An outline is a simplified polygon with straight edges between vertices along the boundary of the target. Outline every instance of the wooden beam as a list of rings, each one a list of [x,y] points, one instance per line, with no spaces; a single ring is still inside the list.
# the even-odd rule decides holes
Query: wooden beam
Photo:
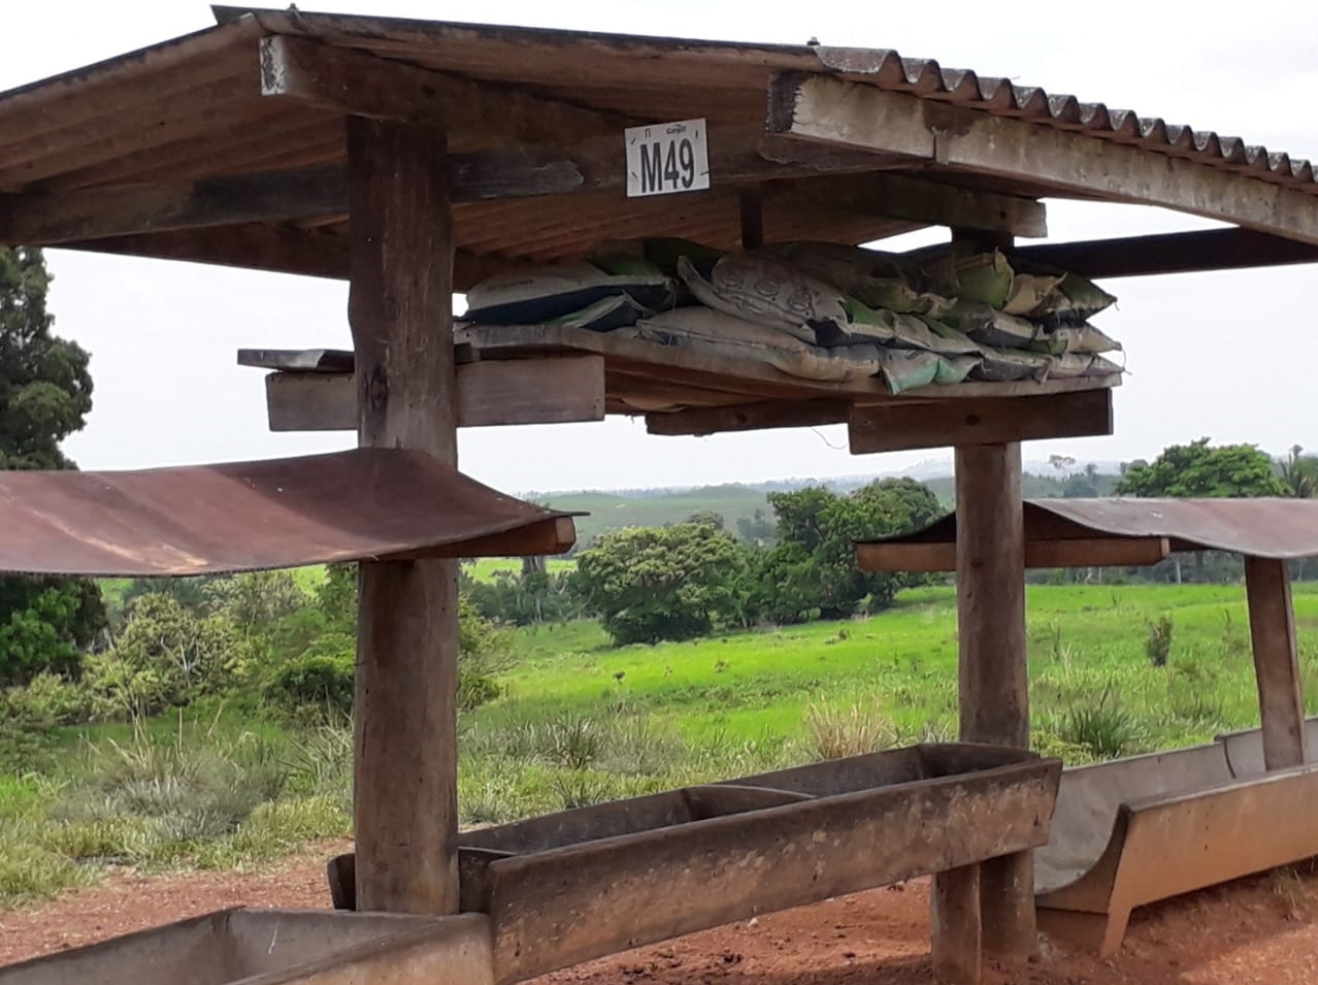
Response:
[[[457,426],[463,428],[598,421],[605,417],[604,359],[599,356],[583,355],[465,363],[456,368],[457,404]],[[356,390],[352,373],[300,372],[278,372],[267,375],[266,390],[269,427],[273,432],[355,430],[357,426]]]
[[[708,435],[717,433],[797,427],[812,427],[846,422],[851,412],[851,405],[847,400],[772,401],[724,407],[701,408],[668,413],[653,413],[646,415],[647,433],[659,435]]]
[[[0,243],[50,245],[154,232],[294,221],[347,215],[347,176],[341,164],[322,165],[192,181],[127,184],[62,191],[0,195]],[[762,133],[751,127],[715,128],[711,132],[711,170],[721,184],[752,184],[776,179],[770,198],[784,206],[841,210],[924,224],[957,224],[1038,237],[1046,232],[1045,206],[1032,200],[1004,195],[973,193],[944,184],[880,172],[855,174],[857,168],[878,166],[876,156],[854,151],[846,161],[825,160],[852,173],[823,175],[806,154],[799,160],[780,164],[761,156]],[[451,202],[460,203],[622,189],[626,176],[618,161],[618,136],[580,140],[576,145],[476,152],[449,156]]]
[[[1270,771],[1304,764],[1306,760],[1304,712],[1289,571],[1285,560],[1245,557],[1245,571],[1251,636],[1260,708],[1265,767]]]
[[[575,523],[569,516],[549,518],[530,526],[507,532],[467,541],[449,548],[439,548],[427,551],[390,555],[386,560],[392,561],[443,558],[463,558],[550,556],[562,554],[571,549],[576,541]]]
[[[160,259],[174,260],[341,280],[349,278],[349,243],[347,235],[320,229],[305,230],[292,226],[269,224],[249,224],[222,228],[179,230],[98,240],[61,243],[58,248]],[[480,256],[457,250],[454,256],[452,281],[454,290],[461,292],[492,275],[509,268],[511,261],[497,257]]]
[[[982,950],[981,865],[969,865],[934,873],[930,903],[931,915],[931,958],[935,980],[950,985],[980,985],[983,973]]]
[[[1052,540],[1026,540],[1024,546],[1024,566],[1033,569],[1095,567],[1112,566],[1121,567],[1153,565],[1170,555],[1170,539],[1155,537],[1114,537]],[[857,548],[857,566],[866,571],[925,573],[956,571],[956,545],[952,542],[893,542],[889,543],[858,543]]]
[[[614,133],[620,142],[622,129],[635,122],[628,117],[555,100],[512,85],[473,80],[353,49],[288,35],[274,35],[261,39],[261,95],[338,113],[403,123],[441,123],[455,137],[468,132],[480,135],[485,146],[515,146],[548,142],[565,145],[583,137]]]
[[[1318,197],[1229,171],[1068,130],[1062,130],[818,74],[782,72],[771,79],[767,131],[804,140],[904,156],[942,169],[1014,179],[1066,194],[1153,205],[1219,220],[1318,245]]]
[[[1112,434],[1113,428],[1111,390],[1102,389],[1028,397],[974,398],[953,401],[897,402],[854,407],[848,424],[851,454],[862,454],[942,446],[992,445],[1025,440]]]
[[[362,562],[359,567],[359,620],[354,705],[354,814],[357,857],[356,900],[363,910],[440,914],[457,912],[459,905],[457,822],[457,725],[458,597],[456,560]],[[349,317],[356,355],[360,442],[363,446],[417,449],[456,466],[457,401],[451,319],[453,241],[444,131],[350,118],[347,124],[350,221],[350,270]]]
[[[1318,246],[1246,229],[1231,228],[1034,246],[1016,249],[1013,255],[1032,262],[1092,278],[1107,278],[1253,268],[1318,262]]]
[[[960,740],[1028,748],[1030,741],[1024,566],[1024,516],[1020,443],[956,447],[955,472],[957,523],[956,566],[958,609]],[[980,867],[984,946],[988,952],[1015,960],[1027,958],[1037,948],[1031,856],[1026,853],[991,860]]]
[[[1010,235],[1038,238],[1047,236],[1046,205],[1029,198],[960,188],[955,185],[890,173],[837,175],[824,179],[793,181],[790,186],[792,194],[814,202],[820,207],[843,207],[849,210],[896,219]]]

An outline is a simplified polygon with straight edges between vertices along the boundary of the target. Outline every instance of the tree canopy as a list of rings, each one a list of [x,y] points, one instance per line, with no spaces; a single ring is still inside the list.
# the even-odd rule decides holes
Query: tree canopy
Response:
[[[81,347],[51,334],[54,321],[45,304],[50,277],[40,250],[0,248],[0,469],[57,469],[74,467],[60,449],[60,441],[83,427],[91,405],[92,382],[88,370],[89,356]],[[0,580],[0,683],[21,683],[45,669],[76,674],[81,650],[88,646],[106,622],[99,591],[90,581],[49,578],[4,578]]]
[[[1209,446],[1209,438],[1202,438],[1185,445],[1168,446],[1152,463],[1134,463],[1116,485],[1116,494],[1139,497],[1205,497],[1209,498],[1238,497],[1285,496],[1288,489],[1274,473],[1272,460],[1266,453],[1248,444]]]

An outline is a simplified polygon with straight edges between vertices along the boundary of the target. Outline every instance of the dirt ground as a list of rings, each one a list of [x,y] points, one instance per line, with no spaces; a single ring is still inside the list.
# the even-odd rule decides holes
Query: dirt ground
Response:
[[[929,982],[927,886],[922,880],[772,915],[612,957],[547,977],[541,985],[741,985],[752,982],[770,985],[910,985]],[[1160,985],[1177,982],[1186,985],[1282,985],[1318,982],[1318,874],[1306,869],[1305,874],[1278,873],[1255,877],[1137,911],[1121,954],[1105,961],[1045,939],[1040,957],[1023,970],[996,969],[988,978],[995,985]],[[116,872],[105,883],[41,905],[0,913],[0,965],[233,905],[319,907],[327,905],[322,861],[343,846],[328,845],[268,870],[145,877],[131,872]]]

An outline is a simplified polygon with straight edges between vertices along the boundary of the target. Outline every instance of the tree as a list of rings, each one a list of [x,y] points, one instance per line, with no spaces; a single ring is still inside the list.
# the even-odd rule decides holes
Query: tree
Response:
[[[1302,455],[1303,448],[1297,443],[1289,450],[1287,458],[1280,463],[1280,479],[1287,489],[1287,493],[1290,497],[1303,499],[1314,498],[1318,491],[1318,458]]]
[[[1140,497],[1240,497],[1285,496],[1287,489],[1274,473],[1271,459],[1267,454],[1250,445],[1241,444],[1210,447],[1208,437],[1187,444],[1167,447],[1152,463],[1133,462],[1116,485],[1116,494]]]
[[[77,345],[52,335],[53,318],[46,309],[46,295],[51,279],[39,250],[0,247],[0,469],[58,469],[74,467],[60,449],[60,441],[83,427],[91,405],[92,382],[88,371],[88,354]],[[44,577],[0,579],[0,632],[24,639],[21,671],[12,651],[0,646],[0,678],[18,684],[46,668],[76,675],[78,661],[69,657],[90,645],[105,624],[105,613],[98,588],[88,581]],[[40,639],[48,644],[43,657]],[[46,629],[35,632],[38,622]],[[51,592],[64,596],[56,601]]]
[[[747,551],[735,538],[707,523],[680,523],[661,528],[627,528],[603,533],[591,548],[578,554],[577,587],[600,617],[604,628],[618,644],[690,639],[708,633],[716,625],[740,622]]]
[[[1136,462],[1131,464],[1115,487],[1116,494],[1139,497],[1200,498],[1287,496],[1287,488],[1274,473],[1272,461],[1268,455],[1251,445],[1240,444],[1211,447],[1208,438],[1201,438],[1186,445],[1168,446],[1152,463]],[[1213,557],[1214,581],[1237,577],[1240,565],[1235,558]],[[1154,568],[1154,577],[1166,577],[1169,572],[1178,583],[1182,580],[1179,557]],[[1195,581],[1208,581],[1208,556],[1199,550],[1195,555]]]
[[[903,576],[862,572],[855,564],[855,541],[893,535],[926,525],[943,512],[935,496],[925,485],[909,478],[876,481],[846,496],[818,487],[769,494],[769,501],[778,517],[778,545],[763,555],[758,578],[760,591],[757,600],[761,616],[775,622],[799,622],[817,615],[822,618],[843,618],[852,615],[868,598],[871,610],[889,605],[896,591],[910,580]]]

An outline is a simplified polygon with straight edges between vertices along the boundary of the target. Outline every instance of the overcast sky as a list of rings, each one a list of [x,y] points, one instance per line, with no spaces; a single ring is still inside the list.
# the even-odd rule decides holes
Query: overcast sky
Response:
[[[484,22],[757,41],[881,47],[1125,108],[1287,150],[1294,156],[1318,156],[1318,126],[1311,107],[1318,84],[1318,3],[1273,1],[1259,17],[1240,7],[1215,12],[1205,4],[1107,2],[1100,7],[1052,2],[839,3],[769,4],[674,0],[662,3],[486,0],[477,6],[396,0],[306,3],[303,9],[439,18],[474,8]],[[237,347],[347,347],[346,285],[306,278],[51,250],[47,256],[56,280],[49,298],[59,332],[91,350],[96,393],[89,426],[66,445],[82,468],[122,468],[293,455],[348,446],[351,435],[271,435],[265,429],[262,373],[235,366]],[[1116,396],[1116,436],[1026,445],[1026,459],[1043,459],[1053,452],[1102,461],[1151,457],[1168,444],[1210,435],[1215,441],[1247,441],[1278,455],[1295,442],[1317,444],[1318,285],[1312,266],[1272,270],[1108,281],[1121,303],[1095,322],[1125,343],[1129,375]],[[944,450],[852,458],[841,427],[695,439],[648,437],[641,422],[618,418],[604,423],[465,431],[459,445],[463,471],[507,491],[683,485],[884,471],[951,454]],[[39,3],[6,3],[0,42],[0,89],[7,89],[212,24],[208,6],[189,0],[123,0],[114,4],[44,0]],[[1204,227],[1203,221],[1151,209],[1049,202],[1051,237],[1060,241]]]

